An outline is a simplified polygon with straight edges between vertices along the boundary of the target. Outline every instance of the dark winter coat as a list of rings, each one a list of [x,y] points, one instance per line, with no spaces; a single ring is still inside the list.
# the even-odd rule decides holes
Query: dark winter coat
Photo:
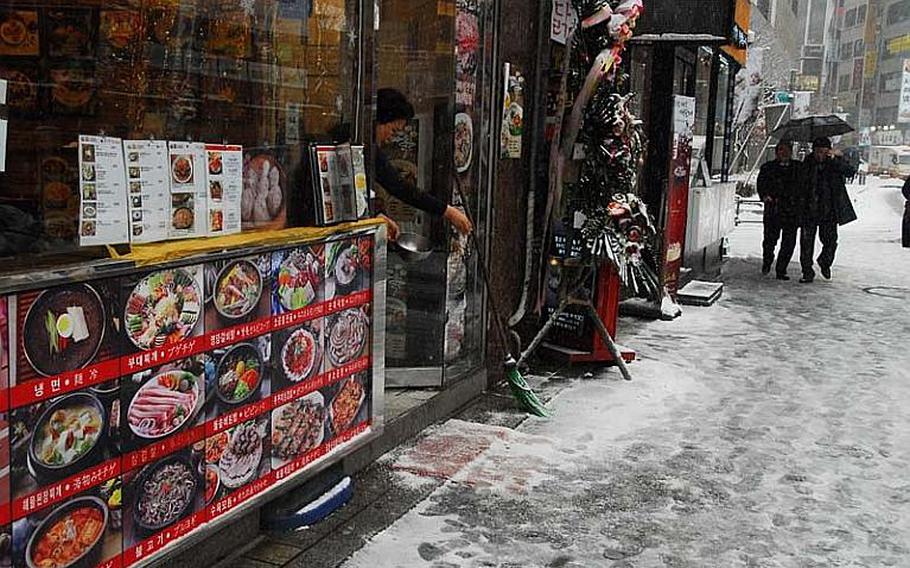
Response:
[[[854,176],[857,172],[843,158],[837,157],[830,158],[820,163],[815,160],[814,155],[809,155],[804,162],[804,172],[805,180],[801,185],[801,199],[802,225],[815,225],[823,223],[833,223],[844,225],[856,220],[857,216],[846,188],[846,179]]]
[[[910,248],[910,179],[909,177],[903,186],[902,193],[906,201],[905,204],[905,208],[902,220],[902,246],[906,248]]]
[[[800,211],[799,189],[801,181],[802,163],[792,160],[786,164],[777,160],[766,162],[759,171],[756,185],[758,194],[762,201],[771,198],[771,203],[765,203],[765,212],[767,216],[783,224],[795,224],[799,223]]]

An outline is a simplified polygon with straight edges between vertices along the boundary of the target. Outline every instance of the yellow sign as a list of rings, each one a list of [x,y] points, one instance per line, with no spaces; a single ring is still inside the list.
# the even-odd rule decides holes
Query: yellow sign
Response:
[[[796,85],[798,90],[816,92],[819,90],[820,82],[820,78],[815,75],[796,75]]]
[[[751,13],[751,4],[750,0],[737,0],[735,12],[735,22],[734,29],[730,31],[732,38],[731,43],[722,47],[723,51],[740,64],[745,67],[747,59],[747,46],[748,34],[750,29]]]
[[[905,52],[910,51],[910,34],[892,39],[888,42],[887,47],[889,54],[893,55],[897,55]]]
[[[870,51],[868,51],[865,56],[865,66],[864,78],[869,79],[874,78],[877,70],[877,53]]]

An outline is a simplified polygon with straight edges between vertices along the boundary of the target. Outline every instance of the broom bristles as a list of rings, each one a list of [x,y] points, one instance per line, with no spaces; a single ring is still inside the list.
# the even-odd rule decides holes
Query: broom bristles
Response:
[[[532,414],[541,417],[549,417],[550,413],[522,376],[515,365],[507,365],[507,371],[506,376],[513,395],[523,409]]]

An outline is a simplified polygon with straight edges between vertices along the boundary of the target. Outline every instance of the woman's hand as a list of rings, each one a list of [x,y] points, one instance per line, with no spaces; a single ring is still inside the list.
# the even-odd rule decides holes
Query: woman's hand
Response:
[[[448,206],[444,213],[444,218],[451,223],[458,232],[463,235],[467,235],[471,233],[474,228],[469,218],[459,209],[452,206]]]
[[[400,234],[400,228],[398,224],[394,220],[387,216],[383,214],[379,214],[379,216],[385,223],[387,227],[388,235],[388,239],[393,242],[397,240]]]

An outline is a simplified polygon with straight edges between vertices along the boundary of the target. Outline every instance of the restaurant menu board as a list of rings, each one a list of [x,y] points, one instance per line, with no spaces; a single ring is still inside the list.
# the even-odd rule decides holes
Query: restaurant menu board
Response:
[[[209,145],[198,143],[143,140],[127,140],[121,144],[120,139],[81,135],[79,145],[80,201],[80,244],[85,246],[151,242],[211,235],[224,235],[240,232],[242,225],[242,206],[244,195],[244,162],[242,146]]]
[[[80,566],[128,566],[141,562],[370,430],[372,417],[372,286],[373,236],[363,236],[186,266],[148,270],[122,277],[67,284],[41,291],[23,292],[0,302],[0,385],[10,408],[0,408],[0,539],[7,534],[12,566],[35,566],[50,558],[62,565],[81,556]]]
[[[79,135],[79,161],[81,205],[79,214],[80,246],[85,246],[128,243],[130,239],[125,170],[122,144],[119,138]]]
[[[208,222],[207,233],[212,236],[231,234],[241,232],[241,204],[243,188],[243,152],[241,146],[206,145],[205,150],[208,193],[207,197],[208,207]]]
[[[351,151],[354,180],[354,187],[356,202],[356,215],[358,219],[367,217],[369,214],[369,203],[371,196],[369,193],[365,163],[365,152],[363,146],[351,146]]]
[[[169,174],[167,141],[125,140],[124,145],[124,153],[126,157],[127,179],[129,202],[130,241],[134,243],[144,243],[164,240],[168,239],[168,228],[170,217],[170,211],[168,202],[170,195],[168,178]]]
[[[168,142],[169,160],[169,178],[171,193],[169,238],[176,239],[206,236],[208,224],[207,218],[208,212],[207,202],[208,190],[206,182],[206,160],[205,145],[200,143],[178,142]]]
[[[324,225],[347,221],[353,221],[368,215],[368,199],[363,147],[345,144],[336,146],[313,145],[310,152],[312,179],[315,196],[317,223]]]

